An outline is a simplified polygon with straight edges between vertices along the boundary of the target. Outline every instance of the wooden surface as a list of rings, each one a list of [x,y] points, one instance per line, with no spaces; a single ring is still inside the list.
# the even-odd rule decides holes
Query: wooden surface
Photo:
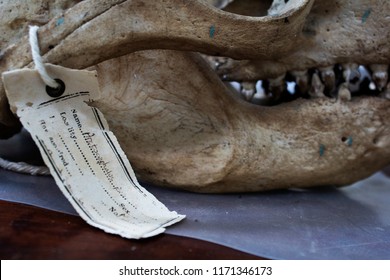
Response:
[[[129,240],[105,233],[86,224],[81,218],[26,205],[0,201],[0,258],[5,259],[259,259],[258,257],[244,253],[222,246],[211,243],[190,238],[181,237],[165,234],[145,240]]]
[[[190,238],[181,237],[165,234],[145,240],[129,240],[105,233],[86,224],[81,218],[74,216],[25,205],[7,202],[0,200],[0,259],[7,259],[262,259],[255,256],[215,244]],[[390,177],[390,166],[383,171]]]

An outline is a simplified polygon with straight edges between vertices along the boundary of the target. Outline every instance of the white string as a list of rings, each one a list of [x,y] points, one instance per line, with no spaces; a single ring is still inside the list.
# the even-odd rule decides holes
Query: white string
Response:
[[[30,43],[33,60],[35,65],[35,69],[37,70],[45,84],[49,86],[49,87],[56,88],[59,86],[57,82],[51,77],[48,74],[43,62],[40,52],[38,41],[38,36],[37,32],[39,28],[38,26],[29,26],[29,41]]]
[[[50,175],[50,172],[47,166],[36,166],[23,162],[12,162],[4,159],[0,157],[0,167],[6,170],[12,171],[25,174],[36,175]]]

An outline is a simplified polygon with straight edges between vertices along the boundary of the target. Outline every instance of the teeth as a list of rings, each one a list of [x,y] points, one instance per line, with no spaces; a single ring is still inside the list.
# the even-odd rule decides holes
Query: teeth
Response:
[[[376,86],[379,91],[381,91],[385,88],[389,78],[388,75],[388,69],[389,69],[388,65],[381,65],[377,64],[379,65],[371,65],[370,68],[371,69],[373,73],[372,75],[372,79]]]
[[[202,56],[209,64],[212,68],[214,70],[221,76],[224,74],[224,70],[228,70],[232,68],[234,63],[234,60],[231,59],[226,57],[222,57],[205,55],[202,54]]]
[[[328,92],[333,92],[336,86],[336,78],[334,70],[334,66],[328,66],[330,67],[321,68],[319,69],[321,73],[321,78],[324,83],[325,87],[325,90]]]
[[[344,79],[347,84],[352,83],[357,83],[360,79],[361,75],[359,71],[359,65],[354,63],[350,63],[346,64],[343,64],[342,67],[344,69],[343,74]]]
[[[285,74],[273,79],[269,79],[269,90],[272,94],[273,100],[275,101],[279,100],[283,93],[286,89]]]
[[[242,82],[241,85],[240,91],[243,96],[247,101],[251,101],[256,92],[256,82]]]
[[[228,58],[222,57],[217,57],[215,60],[215,69],[218,69],[221,68],[219,67],[228,63]]]
[[[322,98],[328,96],[336,97],[339,102],[347,102],[352,100],[352,94],[364,95],[371,91],[380,91],[379,96],[390,101],[390,78],[389,65],[383,65],[377,64],[369,66],[370,70],[365,66],[352,63],[347,64],[339,65],[310,70],[296,70],[289,73],[289,78],[287,82],[285,74],[273,79],[254,81],[234,82],[233,87],[240,92],[244,99],[254,104],[269,106],[279,104],[279,101],[286,102],[293,100],[294,98],[287,94],[287,89],[293,96],[298,89],[298,93],[307,94],[313,98]],[[217,58],[215,66],[222,65],[230,62],[224,58]],[[342,84],[343,79],[345,80]]]
[[[344,84],[341,84],[338,90],[338,100],[341,101],[345,102],[350,101],[352,97],[351,98],[351,93],[348,87],[348,84],[346,83],[342,83]]]
[[[309,75],[307,70],[302,70],[304,71],[292,71],[291,74],[296,78],[296,82],[300,91],[300,92],[305,93],[309,91]]]
[[[256,84],[256,92],[250,102],[254,104],[261,105],[268,105],[269,101],[269,96],[267,96],[263,87],[263,81],[259,80]]]
[[[311,86],[311,87],[309,91],[309,95],[312,97],[325,97],[324,92],[325,87],[317,73],[314,73],[312,77]]]
[[[384,99],[390,100],[390,82],[389,82],[386,87],[384,91],[381,93],[381,97],[386,98]]]

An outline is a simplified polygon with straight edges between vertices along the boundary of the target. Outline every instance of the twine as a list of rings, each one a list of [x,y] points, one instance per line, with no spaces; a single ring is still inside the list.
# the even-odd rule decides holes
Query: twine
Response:
[[[37,32],[39,28],[38,26],[29,26],[29,40],[31,48],[32,56],[35,65],[35,69],[37,70],[45,84],[52,88],[56,88],[59,86],[57,82],[49,75],[44,65],[42,57],[40,54],[40,50],[38,42],[38,36]]]
[[[36,166],[23,162],[12,162],[7,160],[0,157],[0,167],[6,170],[24,174],[35,175],[33,176],[39,175],[46,176],[50,175],[50,172],[47,166]]]

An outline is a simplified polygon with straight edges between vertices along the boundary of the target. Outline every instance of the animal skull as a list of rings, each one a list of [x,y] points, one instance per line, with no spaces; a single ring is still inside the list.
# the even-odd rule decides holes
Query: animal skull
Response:
[[[98,5],[92,0],[76,1],[59,0],[44,9],[51,21],[43,20],[40,30],[40,48],[46,61],[76,68],[92,67],[98,71],[103,98],[94,104],[104,113],[141,180],[161,185],[201,192],[233,192],[266,190],[282,188],[348,184],[366,177],[390,163],[390,87],[388,82],[390,2],[377,0],[341,1],[295,0],[281,1],[254,1],[247,0],[225,1],[163,0],[159,1],[129,0],[103,1]],[[31,21],[29,11],[20,9],[22,14],[2,25],[4,29],[1,48],[0,72],[21,67],[31,67],[31,56],[27,38],[21,36],[21,30]],[[240,81],[244,98],[254,103],[257,81],[262,80],[266,86],[266,99],[258,101],[275,106],[258,106],[245,101],[220,79],[228,81]],[[10,136],[18,122],[8,108],[4,92],[0,90],[2,137]],[[354,93],[356,80],[361,74],[358,65],[370,67],[371,90],[362,83],[358,92]],[[2,1],[2,11],[13,5],[28,5],[31,12],[43,2]],[[285,79],[295,81],[297,86],[294,97],[287,93]],[[194,51],[209,55],[205,58],[198,53],[188,51]],[[211,3],[225,10],[214,8]]]

